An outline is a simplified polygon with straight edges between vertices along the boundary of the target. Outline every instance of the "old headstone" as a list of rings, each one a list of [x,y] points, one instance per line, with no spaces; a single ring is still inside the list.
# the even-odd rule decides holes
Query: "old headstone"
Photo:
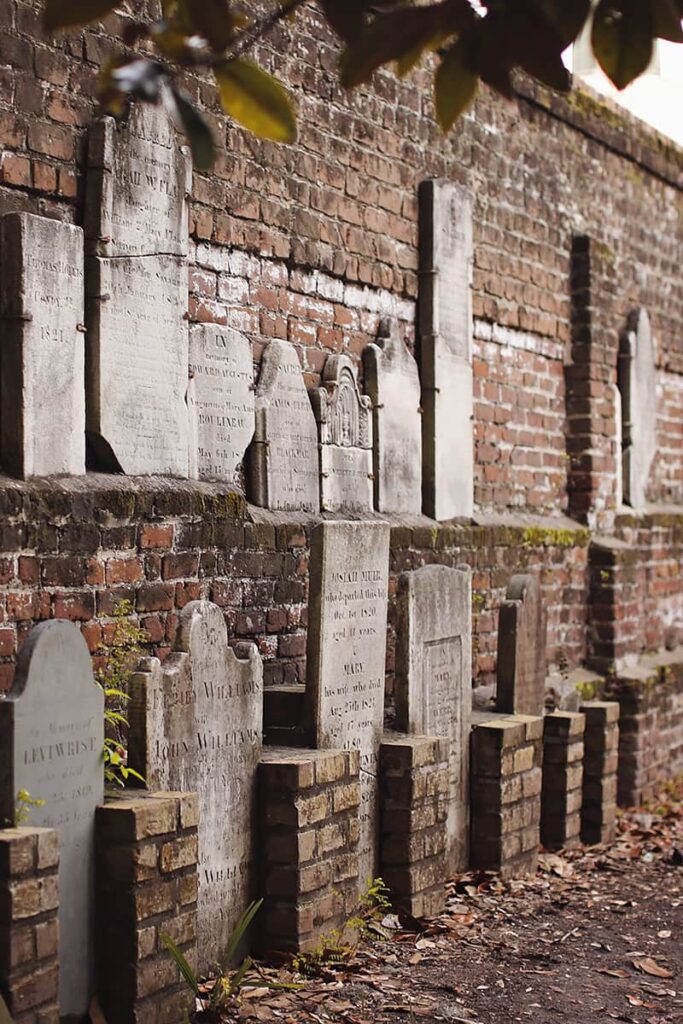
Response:
[[[206,601],[191,602],[183,610],[174,652],[161,665],[157,659],[145,659],[131,681],[129,761],[144,776],[149,788],[197,792],[200,800],[198,926],[200,970],[204,971],[222,958],[235,924],[255,895],[254,863],[256,770],[262,747],[262,662],[254,644],[242,644],[237,653],[228,646],[226,625],[220,608]]]
[[[440,521],[455,517],[471,517],[473,510],[473,396],[471,288],[473,251],[471,194],[460,186],[445,181],[429,180],[421,183],[419,194],[420,224],[420,337],[423,420],[423,476],[424,512]]]
[[[92,125],[89,138],[85,222],[89,253],[105,257],[161,255],[187,256],[189,249],[188,200],[192,187],[192,165],[189,149],[178,144],[172,123],[161,105],[139,103],[132,105],[127,122],[118,122],[108,116]]]
[[[359,887],[364,890],[369,878],[375,877],[377,865],[377,760],[383,727],[390,526],[382,522],[338,522],[322,522],[312,530],[308,641],[307,652],[307,682],[316,748],[355,749],[360,752],[361,797],[359,853]]]
[[[372,402],[374,435],[373,463],[375,508],[381,512],[411,513],[418,514],[422,511],[422,432],[419,375],[416,362],[399,335],[395,319],[381,322],[377,344],[368,344],[363,353],[365,387]]]
[[[627,330],[621,335],[618,365],[618,381],[622,402],[622,442],[623,492],[626,503],[635,508],[642,508],[646,502],[651,467],[657,448],[657,408],[655,352],[649,316],[646,309],[640,307],[629,315]]]
[[[160,474],[183,477],[188,476],[188,414],[185,399],[188,382],[188,331],[183,315],[187,302],[187,270],[184,262],[174,257],[92,259],[88,261],[89,314],[87,371],[89,400],[86,420],[90,439],[103,467],[133,475]]]
[[[543,714],[546,670],[546,616],[539,581],[536,576],[520,574],[511,577],[505,601],[501,604],[499,618],[496,710],[503,713],[539,716]]]
[[[90,655],[81,633],[73,623],[57,620],[39,624],[32,630],[19,655],[13,688],[5,700],[0,701],[0,818],[3,822],[27,815],[29,825],[58,829],[60,845],[59,890],[60,968],[59,999],[61,1018],[84,1019],[94,992],[94,841],[95,809],[103,800],[104,695],[94,680]],[[22,790],[33,800],[45,802],[37,807],[18,797]]]
[[[321,507],[324,511],[368,511],[373,509],[372,431],[371,400],[360,392],[356,370],[350,358],[344,354],[327,357],[322,377],[322,386],[310,393],[318,428],[320,447]]]
[[[238,482],[238,471],[255,430],[253,362],[251,343],[247,337],[233,330],[212,325],[199,325],[191,330],[190,335],[188,406],[192,422],[191,431],[196,438],[196,445],[190,449],[190,476],[196,479]]]
[[[256,505],[276,510],[317,513],[319,509],[319,464],[317,429],[296,350],[289,342],[272,340],[263,354],[260,375],[255,398],[256,425],[254,439],[248,453],[249,497]]]
[[[178,146],[171,123],[162,108],[140,103],[134,107],[127,123],[119,126],[108,117],[91,128],[86,210],[86,243],[89,254],[86,267],[87,354],[86,359],[88,440],[101,468],[133,474],[163,474],[187,478],[189,467],[189,431],[186,395],[188,387],[187,272],[188,233],[187,224],[191,169],[188,150]]]
[[[10,213],[2,218],[0,230],[0,462],[7,471],[20,478],[61,474],[82,474],[85,470],[84,294],[83,231],[73,225],[25,213]]]
[[[397,728],[411,734],[446,737],[449,742],[449,801],[447,822],[448,868],[452,873],[467,866],[469,847],[469,753],[472,694],[471,650],[471,575],[468,567],[453,568],[431,565],[401,575],[399,580],[396,664],[396,694]]]

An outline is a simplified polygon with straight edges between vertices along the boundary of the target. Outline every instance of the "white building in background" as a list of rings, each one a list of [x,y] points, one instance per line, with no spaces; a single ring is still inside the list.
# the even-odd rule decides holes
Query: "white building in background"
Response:
[[[566,55],[567,65],[575,76],[583,80],[595,90],[609,97],[658,130],[683,146],[683,45],[661,40],[656,41],[652,63],[645,73],[623,91],[617,90],[600,69],[590,47],[589,37],[586,33]]]

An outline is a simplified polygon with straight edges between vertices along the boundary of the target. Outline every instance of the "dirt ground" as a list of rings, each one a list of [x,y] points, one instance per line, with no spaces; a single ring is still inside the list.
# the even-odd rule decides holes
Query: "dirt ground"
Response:
[[[421,929],[399,930],[394,914],[378,914],[371,937],[347,960],[306,965],[313,977],[304,977],[287,966],[276,969],[263,964],[250,974],[239,1003],[221,1017],[228,1022],[279,1021],[288,1024],[395,1024],[422,1020],[487,1024],[532,1021],[543,1024],[621,1021],[637,1024],[668,1024],[683,1020],[683,780],[664,791],[654,806],[620,817],[618,839],[609,847],[593,847],[543,856],[536,878],[504,885],[494,876],[460,876],[450,884],[447,912]],[[270,988],[272,984],[302,984],[295,990]]]

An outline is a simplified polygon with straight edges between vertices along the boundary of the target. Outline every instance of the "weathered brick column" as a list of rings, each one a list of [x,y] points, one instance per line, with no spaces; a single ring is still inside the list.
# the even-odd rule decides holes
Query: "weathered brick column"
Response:
[[[549,850],[576,845],[580,842],[582,795],[585,718],[582,713],[556,711],[544,717],[543,747],[543,772],[541,814],[541,842]]]
[[[299,750],[273,748],[264,752],[259,768],[260,839],[262,890],[265,900],[261,915],[263,949],[271,951],[310,951],[332,932],[343,932],[346,923],[356,910],[359,902],[358,855],[360,790],[358,752]]]
[[[639,653],[642,643],[642,586],[645,573],[637,551],[624,541],[614,538],[601,538],[591,542],[589,549],[590,580],[587,645],[589,666],[600,672],[609,672],[622,665],[629,656],[634,657]]]
[[[59,1024],[58,996],[59,968],[58,957],[58,922],[59,890],[58,885],[59,845],[57,832],[49,829],[17,828],[0,831],[0,993],[6,1002],[15,1024]]]
[[[445,905],[446,861],[446,821],[448,810],[448,743],[444,738],[422,737],[385,737],[380,748],[379,772],[380,786],[380,875],[389,888],[396,905],[416,918],[431,917],[441,912]]]
[[[581,814],[581,838],[584,843],[610,843],[614,838],[616,821],[617,779],[619,734],[619,704],[615,702],[595,702],[582,703],[581,712],[585,715],[586,723],[584,739],[583,790]]]
[[[97,864],[96,883],[98,997],[105,1017],[110,1024],[177,1024],[193,1007],[194,999],[180,979],[175,963],[161,941],[161,932],[168,933],[194,967],[196,948],[197,852],[198,801],[195,794],[155,793],[133,799],[115,798],[98,809],[96,820]]]
[[[471,742],[471,863],[473,868],[499,871],[504,879],[533,874],[536,870],[540,835],[539,826],[541,810],[541,779],[543,719],[535,716],[499,715],[486,712],[474,712]]]

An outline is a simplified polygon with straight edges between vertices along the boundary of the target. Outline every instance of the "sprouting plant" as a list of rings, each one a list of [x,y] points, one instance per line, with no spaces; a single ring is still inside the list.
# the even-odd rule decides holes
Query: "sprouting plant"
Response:
[[[124,710],[130,698],[126,690],[129,679],[142,649],[142,645],[148,638],[146,632],[130,619],[134,609],[129,601],[125,600],[118,603],[113,613],[114,625],[111,639],[104,649],[104,661],[97,673],[97,680],[105,694],[105,714],[104,776],[106,784],[124,786],[130,777],[145,782],[141,775],[127,765],[127,752],[124,741],[124,731],[129,726]]]
[[[32,797],[30,793],[24,789],[20,789],[17,794],[13,826],[17,827],[27,822],[30,816],[31,808],[37,808],[45,806],[46,800]]]
[[[160,938],[173,958],[186,984],[199,1002],[201,1009],[195,1019],[199,1022],[204,1014],[213,1014],[227,1004],[229,1000],[238,994],[243,984],[246,975],[252,965],[252,958],[247,956],[236,970],[226,974],[226,968],[222,966],[210,991],[206,992],[182,952],[167,933],[161,931]],[[224,954],[224,964],[228,964],[235,956],[252,922],[263,903],[263,898],[250,904],[235,926]]]

